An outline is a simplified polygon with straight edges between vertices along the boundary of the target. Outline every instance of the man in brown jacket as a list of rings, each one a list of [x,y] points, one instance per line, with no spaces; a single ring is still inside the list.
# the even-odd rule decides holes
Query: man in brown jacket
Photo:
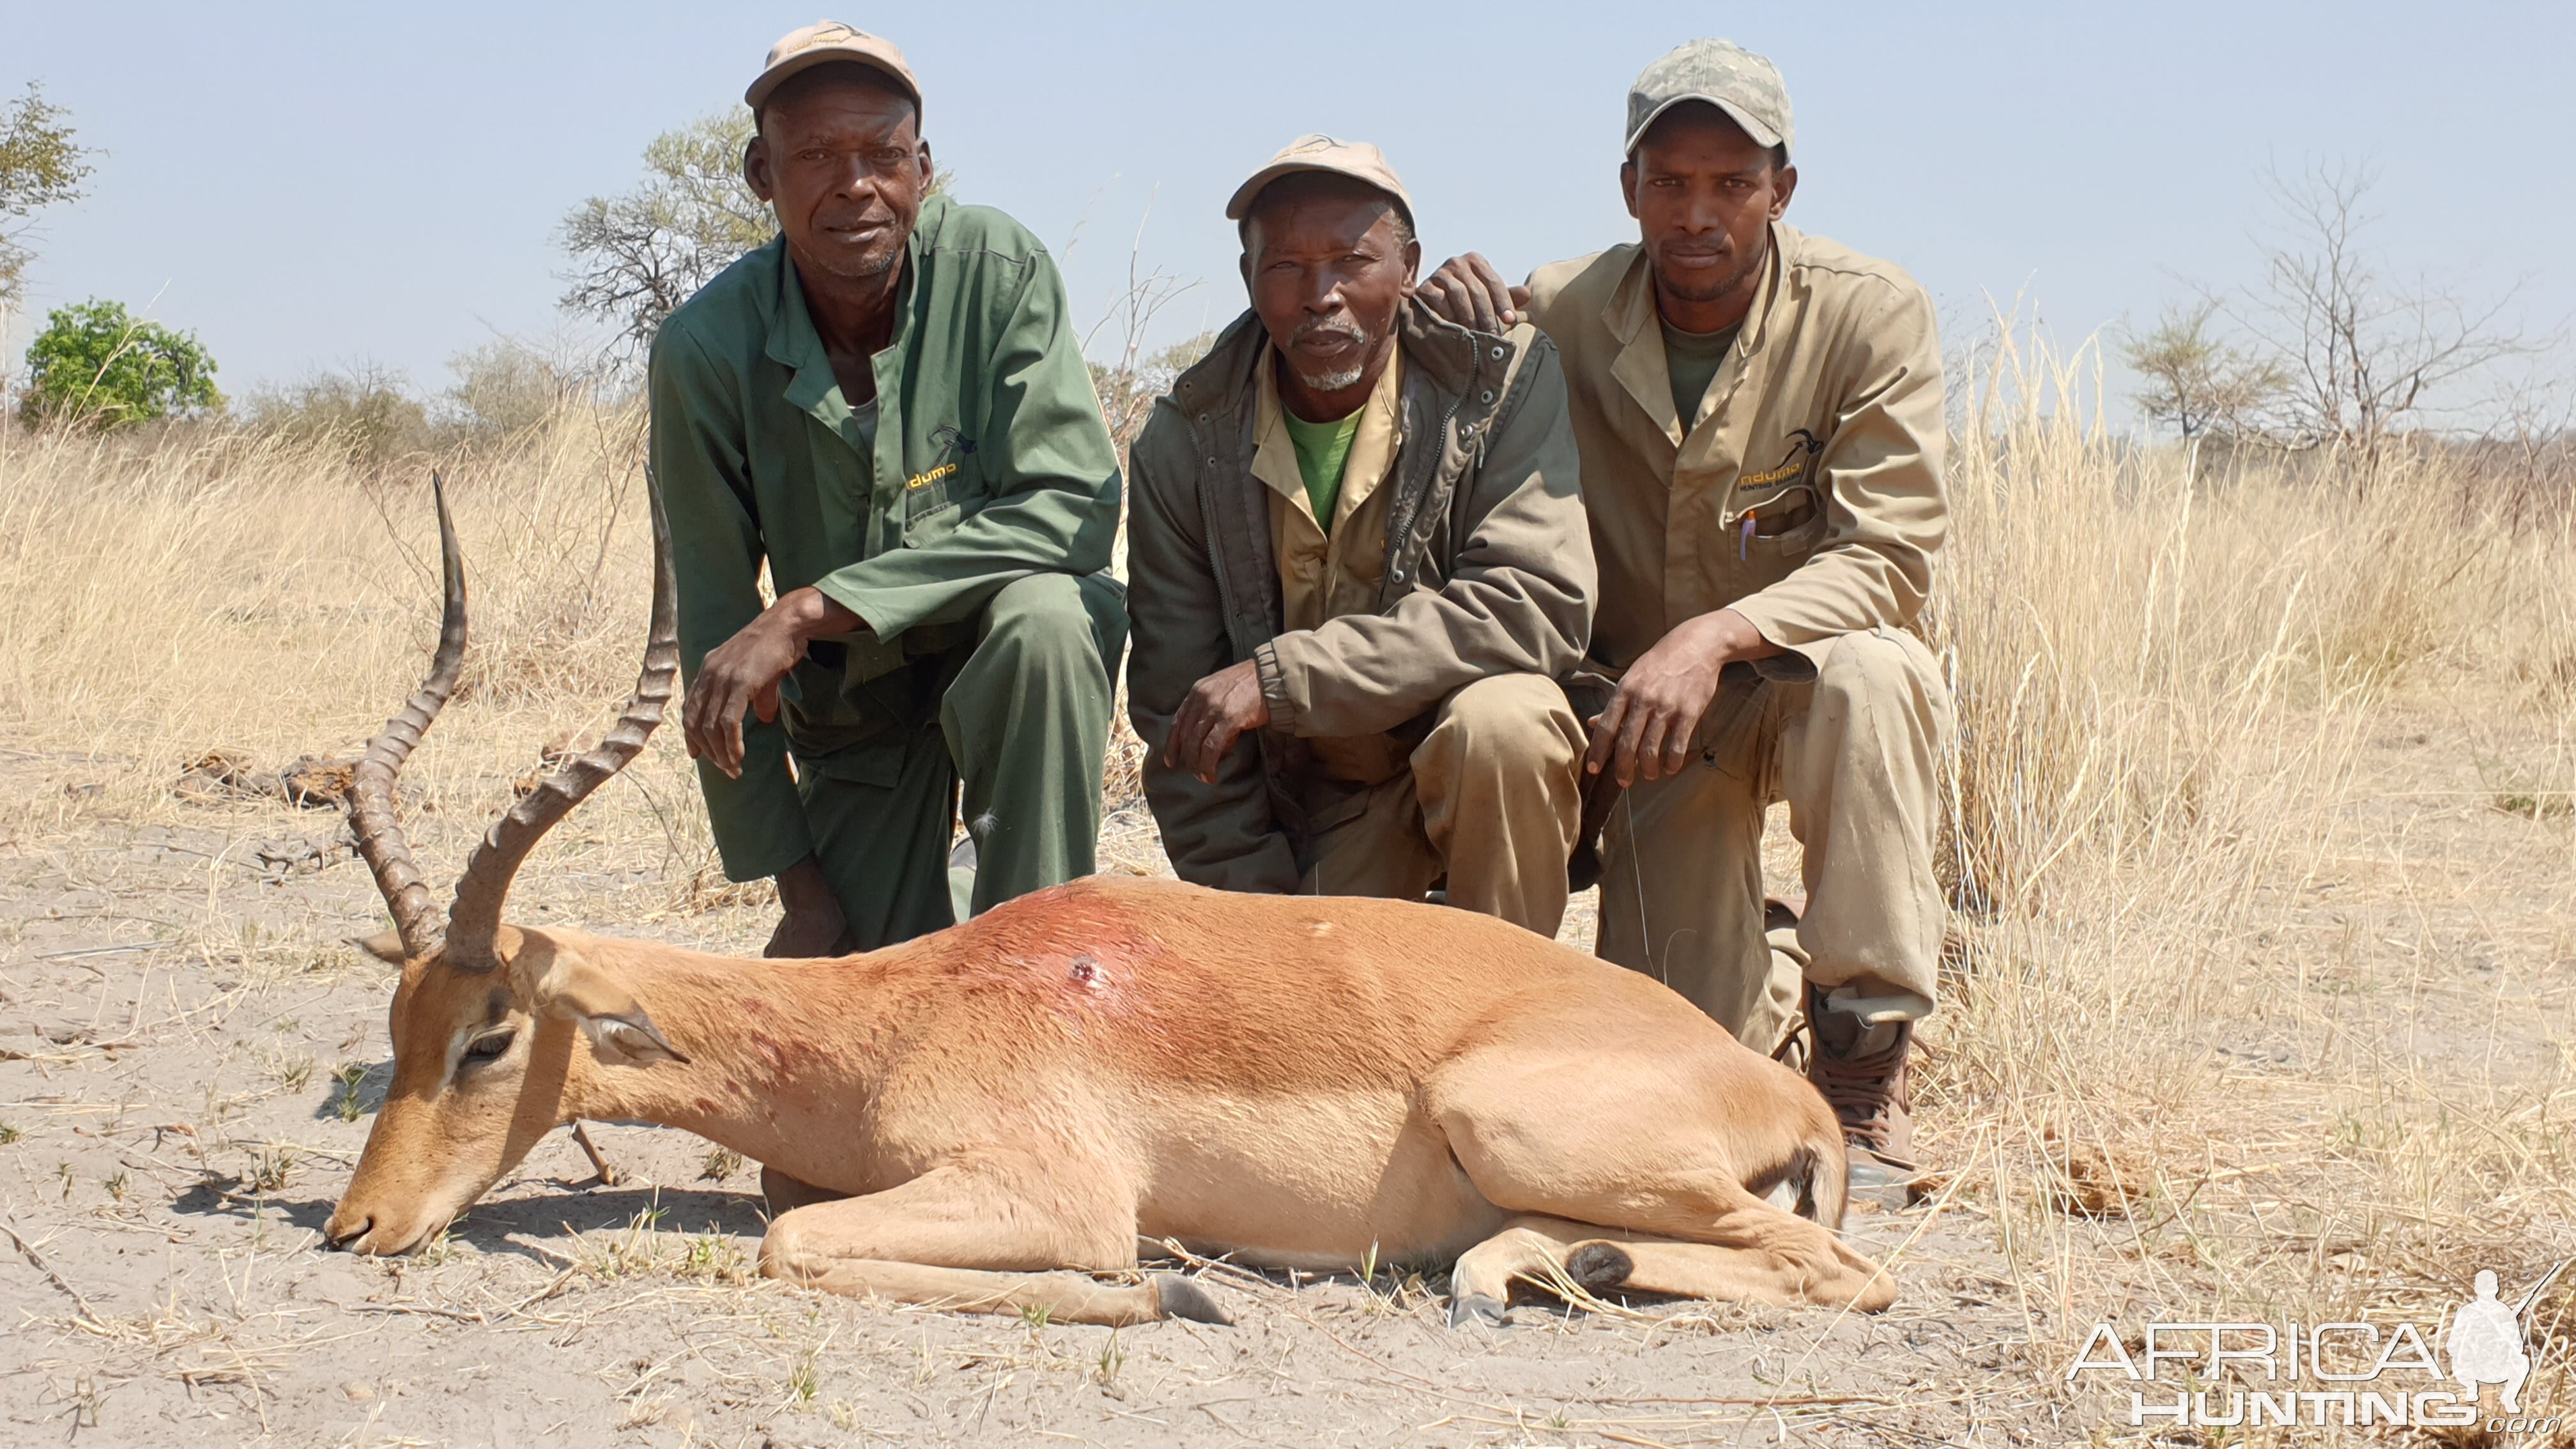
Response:
[[[1225,889],[1420,898],[1445,875],[1448,900],[1553,936],[1567,899],[1567,863],[1579,817],[1583,730],[1555,681],[1583,656],[1596,574],[1576,483],[1576,448],[1554,349],[1529,326],[1482,334],[1443,321],[1411,299],[1419,261],[1409,197],[1376,148],[1313,135],[1291,145],[1235,192],[1227,214],[1241,225],[1250,308],[1173,387],[1132,449],[1130,717],[1149,751],[1143,778],[1169,854],[1181,878]]]
[[[1655,61],[1631,89],[1621,184],[1641,240],[1536,271],[1526,288],[1507,288],[1480,256],[1452,260],[1423,289],[1424,299],[1470,327],[1533,319],[1564,357],[1602,591],[1590,659],[1620,683],[1594,725],[1586,766],[1624,789],[1604,828],[1600,954],[1668,981],[1753,1047],[1773,1048],[1803,1004],[1812,1028],[1810,1074],[1844,1118],[1856,1189],[1886,1196],[1911,1165],[1906,1060],[1914,1022],[1933,1008],[1945,902],[1933,868],[1938,766],[1951,734],[1951,705],[1938,662],[1912,633],[1946,529],[1942,371],[1930,299],[1903,270],[1780,224],[1796,185],[1789,98],[1773,64],[1723,41],[1700,40]],[[1760,848],[1766,806],[1785,799],[1802,850],[1807,906],[1776,956],[1767,939]],[[1794,650],[1814,664],[1813,683],[1765,683],[1750,665]]]

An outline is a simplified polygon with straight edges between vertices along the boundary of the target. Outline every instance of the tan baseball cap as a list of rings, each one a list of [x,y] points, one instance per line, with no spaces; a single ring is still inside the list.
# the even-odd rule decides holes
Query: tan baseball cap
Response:
[[[1712,104],[1736,122],[1759,146],[1791,148],[1794,137],[1792,113],[1783,78],[1772,60],[1719,38],[1688,41],[1646,67],[1632,86],[1628,99],[1625,152],[1632,155],[1652,122],[1674,106],[1691,100]]]
[[[745,103],[757,110],[781,84],[794,75],[818,65],[839,62],[854,62],[872,67],[890,77],[913,98],[917,111],[921,104],[921,89],[899,48],[891,42],[837,21],[824,21],[790,32],[769,49],[764,69],[745,92]]]
[[[1326,172],[1349,176],[1393,196],[1410,224],[1415,208],[1405,187],[1375,144],[1345,142],[1323,134],[1307,134],[1290,143],[1234,192],[1225,209],[1226,218],[1239,222],[1247,217],[1258,194],[1271,183],[1288,174],[1303,171]]]

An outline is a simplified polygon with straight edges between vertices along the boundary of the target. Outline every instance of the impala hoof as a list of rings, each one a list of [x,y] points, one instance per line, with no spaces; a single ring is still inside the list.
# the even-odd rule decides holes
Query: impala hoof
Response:
[[[1200,1284],[1182,1276],[1166,1273],[1153,1276],[1158,1308],[1163,1318],[1176,1318],[1230,1327],[1235,1320]]]
[[[1568,1276],[1585,1291],[1597,1295],[1615,1291],[1625,1286],[1634,1269],[1634,1262],[1631,1256],[1616,1244],[1600,1239],[1579,1244],[1569,1252],[1565,1266]]]
[[[1454,1297],[1450,1308],[1449,1323],[1452,1328],[1482,1327],[1500,1329],[1509,1327],[1508,1307],[1504,1302],[1491,1296],[1479,1294],[1463,1294]]]

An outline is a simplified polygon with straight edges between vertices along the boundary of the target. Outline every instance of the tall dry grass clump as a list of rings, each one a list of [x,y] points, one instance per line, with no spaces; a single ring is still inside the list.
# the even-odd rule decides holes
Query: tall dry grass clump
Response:
[[[1956,1006],[1935,1028],[1928,1118],[1940,1158],[1995,1216],[2037,1341],[2072,1353],[2095,1317],[2157,1304],[2350,1313],[2416,1308],[2426,1282],[2463,1288],[2476,1266],[2523,1270],[2569,1248],[2576,1168],[2564,1019],[2538,1011],[2575,957],[2576,847],[2563,824],[2576,726],[2576,541],[2568,508],[2508,519],[2455,452],[2404,451],[2364,488],[2326,459],[2197,459],[2178,448],[2141,448],[2101,425],[2095,362],[2004,332],[1969,369],[1950,479],[1955,528],[1926,632],[1947,661],[1960,704],[1946,847],[1966,942]],[[2493,748],[2543,776],[2529,823],[2503,818],[2477,770],[2425,770]],[[2476,897],[2482,880],[2555,895],[2490,912]],[[2492,862],[2490,821],[2529,856]]]
[[[106,803],[160,817],[174,808],[170,787],[189,762],[217,749],[270,770],[302,755],[351,758],[399,705],[425,669],[440,606],[429,470],[445,473],[466,555],[473,635],[460,690],[402,782],[429,851],[458,856],[547,745],[603,727],[631,685],[644,637],[650,557],[640,407],[565,407],[540,428],[393,469],[361,464],[336,439],[219,428],[180,428],[143,440],[64,432],[0,437],[0,726],[14,755],[44,767],[17,778],[104,788]],[[694,869],[705,862],[704,825],[694,809],[652,810],[643,828]],[[631,790],[671,801],[689,789],[676,739],[663,738],[634,769]],[[571,828],[597,841],[628,824],[610,804]]]

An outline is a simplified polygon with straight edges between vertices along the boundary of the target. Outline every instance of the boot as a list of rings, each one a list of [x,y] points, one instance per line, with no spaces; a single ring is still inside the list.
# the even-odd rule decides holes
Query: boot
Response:
[[[1849,1196],[1888,1208],[1903,1208],[1918,1164],[1911,1144],[1909,1060],[1913,1023],[1909,1021],[1871,1023],[1829,1004],[1826,992],[1810,982],[1806,999],[1811,1047],[1807,1075],[1835,1111],[1843,1129],[1849,1156]]]

